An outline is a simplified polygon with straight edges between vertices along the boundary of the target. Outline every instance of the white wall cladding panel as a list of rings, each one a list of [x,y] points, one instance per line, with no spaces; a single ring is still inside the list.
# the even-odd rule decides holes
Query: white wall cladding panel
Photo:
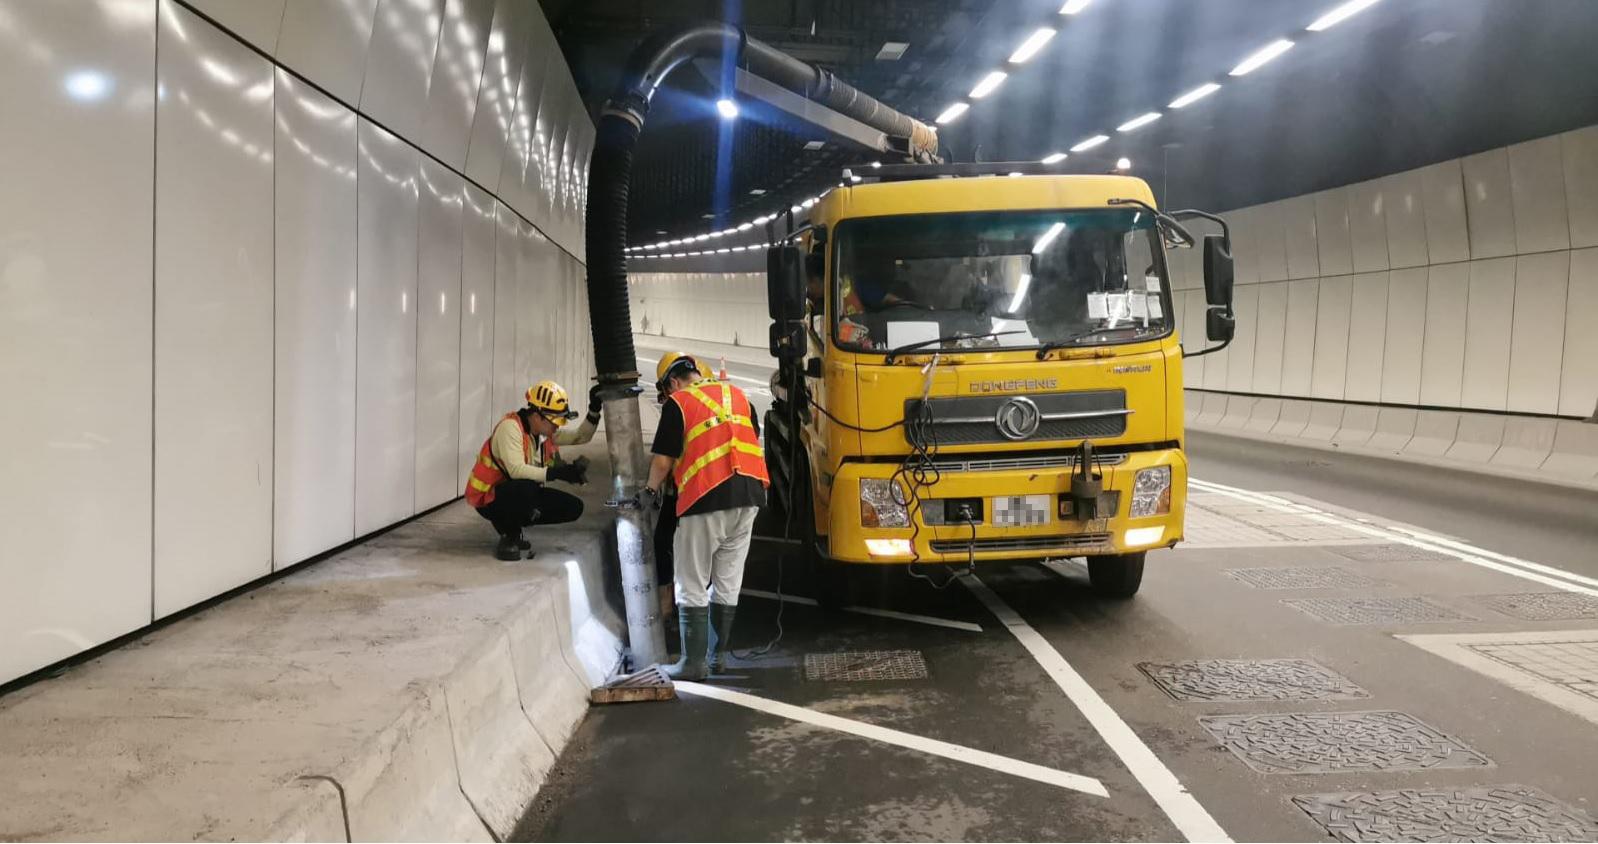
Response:
[[[497,0],[491,26],[483,76],[479,88],[478,102],[469,143],[466,168],[467,176],[479,184],[498,188],[507,145],[513,129],[516,103],[532,10],[523,0]]]
[[[1569,217],[1571,244],[1574,249],[1598,246],[1598,126],[1591,126],[1560,135],[1565,181],[1565,192]]]
[[[363,536],[415,513],[417,272],[418,192],[419,153],[403,140],[362,119],[359,140],[358,277],[356,495],[356,533]]]
[[[285,0],[190,0],[191,5],[200,12],[216,21],[269,55],[275,52],[285,7]]]
[[[438,45],[444,0],[379,0],[366,59],[360,106],[362,113],[413,143],[420,140],[428,94],[429,81]]]
[[[274,564],[278,569],[298,562],[354,538],[357,287],[357,120],[354,113],[281,70],[276,73],[275,342]]]
[[[1282,392],[1282,369],[1288,298],[1288,287],[1286,283],[1276,282],[1259,285],[1257,312],[1255,353],[1251,392],[1275,394]]]
[[[461,275],[460,324],[459,435],[456,488],[457,494],[463,490],[472,463],[498,414],[511,408],[497,408],[493,403],[493,378],[496,235],[495,200],[486,192],[468,183],[464,188],[463,247]]]
[[[520,222],[514,213],[501,203],[496,206],[494,322],[493,337],[493,385],[491,406],[501,413],[525,405],[524,392],[530,385],[516,369],[516,337],[518,305],[526,300],[518,295],[518,265],[520,254]]]
[[[528,190],[528,171],[531,165],[536,119],[545,84],[544,71],[547,56],[530,50],[523,64],[514,100],[515,104],[511,128],[505,147],[505,157],[501,166],[498,192],[501,199],[536,225],[547,230],[547,223],[539,219],[534,194]]]
[[[1386,226],[1386,241],[1390,267],[1394,269],[1426,266],[1431,262],[1428,255],[1424,189],[1421,171],[1416,170],[1392,175],[1378,180],[1383,202],[1382,210]]]
[[[1288,306],[1286,324],[1286,337],[1282,360],[1282,394],[1292,396],[1309,396],[1311,389],[1315,354],[1319,282],[1313,279],[1288,282]]]
[[[1571,264],[1569,250],[1521,256],[1517,258],[1508,382],[1507,410],[1534,413],[1558,413],[1561,361],[1563,353],[1567,295]]]
[[[1463,177],[1459,160],[1451,160],[1423,168],[1419,171],[1422,184],[1424,217],[1427,237],[1427,251],[1432,265],[1470,260],[1470,238],[1465,208]]]
[[[1182,314],[1181,327],[1182,341],[1185,348],[1196,351],[1208,345],[1205,333],[1205,313],[1207,308],[1202,290],[1186,290],[1172,297]],[[1194,388],[1201,388],[1205,383],[1205,370],[1217,358],[1216,354],[1183,360],[1184,385]]]
[[[151,608],[152,263],[155,18],[154,2],[108,11],[103,3],[5,3],[8,26],[0,29],[0,185],[0,375],[0,435],[0,507],[5,513],[0,548],[0,682],[22,674],[149,623]],[[78,99],[62,85],[82,72]],[[30,49],[40,44],[54,48],[43,60]],[[64,504],[63,483],[72,494]]]
[[[1462,391],[1467,313],[1470,289],[1470,265],[1465,262],[1429,267],[1422,363],[1420,404],[1444,407],[1459,407]]]
[[[1237,288],[1234,292],[1234,308],[1236,319],[1236,330],[1233,342],[1227,350],[1227,390],[1246,392],[1252,390],[1252,380],[1255,363],[1255,350],[1259,295],[1257,284]]]
[[[1508,156],[1517,252],[1523,254],[1569,249],[1571,244],[1560,136],[1551,136],[1508,147]]]
[[[1353,273],[1349,217],[1349,189],[1337,188],[1314,194],[1316,214],[1316,238],[1319,260],[1319,272],[1321,276],[1341,276]]]
[[[1381,400],[1388,403],[1420,404],[1423,345],[1426,332],[1428,269],[1423,267],[1392,270],[1390,275],[1382,359]]]
[[[1282,281],[1288,278],[1286,252],[1285,231],[1280,203],[1271,203],[1254,207],[1253,221],[1255,225],[1254,247],[1259,263],[1258,277],[1260,281]]]
[[[1373,402],[1380,401],[1389,291],[1389,275],[1386,271],[1354,275],[1352,282],[1347,367],[1344,396],[1345,400]]]
[[[468,144],[478,100],[479,86],[484,76],[484,61],[495,0],[445,0],[443,22],[435,56],[432,61],[422,132],[420,138],[422,147],[457,170],[465,170]]]
[[[1510,182],[1508,157],[1506,149],[1496,149],[1461,159],[1470,242],[1471,258],[1476,260],[1515,254],[1515,221]]]
[[[1464,362],[1464,379],[1460,402],[1464,407],[1506,410],[1506,403],[1515,279],[1515,258],[1501,258],[1471,262]]]
[[[1385,213],[1387,198],[1383,190],[1384,183],[1380,180],[1362,183],[1352,186],[1349,193],[1349,228],[1354,272],[1359,273],[1387,270],[1390,266]]]
[[[416,404],[415,507],[419,512],[461,494],[457,486],[461,371],[460,364],[462,316],[460,311],[463,237],[464,180],[457,174],[425,157],[421,163],[418,251],[418,285],[416,347]]]
[[[1315,212],[1315,198],[1311,194],[1284,200],[1279,204],[1284,227],[1288,277],[1294,279],[1314,278],[1320,275]]]
[[[1232,242],[1232,251],[1235,267],[1235,282],[1239,285],[1253,284],[1259,282],[1257,248],[1255,244],[1256,226],[1254,209],[1245,208],[1223,215],[1230,227]]]
[[[1593,330],[1594,321],[1598,316],[1598,248],[1572,251],[1571,256],[1571,270],[1566,308],[1567,312],[1559,408],[1560,414],[1585,417],[1598,416],[1598,331]]]
[[[378,0],[286,0],[276,55],[277,61],[314,82],[349,105],[360,102],[368,46],[371,40]]]
[[[161,617],[272,572],[273,377],[273,104],[274,70],[269,61],[181,6],[165,0],[161,4],[157,80],[164,95],[157,104],[155,294],[154,616]],[[215,187],[226,184],[228,201],[218,203]]]
[[[1348,354],[1352,279],[1347,276],[1321,278],[1318,298],[1311,394],[1316,398],[1333,399],[1344,399]]]

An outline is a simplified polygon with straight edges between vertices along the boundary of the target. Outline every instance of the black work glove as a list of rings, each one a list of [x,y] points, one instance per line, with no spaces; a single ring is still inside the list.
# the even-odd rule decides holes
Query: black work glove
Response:
[[[550,468],[547,472],[547,479],[555,481],[560,481],[580,485],[586,484],[586,478],[587,458],[579,458],[577,461],[559,464]]]
[[[589,394],[589,408],[587,412],[587,420],[592,423],[597,423],[601,417],[602,409],[602,402],[600,398],[600,385],[597,383],[591,387]]]

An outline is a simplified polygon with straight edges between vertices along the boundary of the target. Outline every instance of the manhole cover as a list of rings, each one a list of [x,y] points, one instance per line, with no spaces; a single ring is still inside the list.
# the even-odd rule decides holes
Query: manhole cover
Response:
[[[1265,589],[1369,588],[1383,585],[1382,581],[1360,575],[1347,569],[1335,567],[1307,567],[1303,568],[1258,568],[1226,570],[1226,574],[1256,588]]]
[[[1448,554],[1402,544],[1380,544],[1378,545],[1351,545],[1329,547],[1331,551],[1352,560],[1366,562],[1388,562],[1442,560],[1456,559]]]
[[[1584,594],[1565,592],[1534,593],[1480,596],[1476,600],[1499,612],[1512,617],[1529,620],[1569,620],[1598,618],[1598,599]]]
[[[812,681],[866,681],[926,679],[929,675],[921,652],[911,650],[889,650],[816,654],[805,654],[806,679]]]
[[[1308,660],[1290,659],[1265,660],[1199,660],[1170,663],[1141,663],[1138,667],[1157,685],[1173,698],[1182,701],[1330,700],[1369,697],[1368,693],[1342,676]]]
[[[1517,785],[1453,790],[1407,790],[1296,796],[1292,801],[1337,840],[1349,842],[1409,841],[1419,842],[1450,841],[1513,842],[1525,841],[1580,842],[1598,841],[1598,824],[1579,810],[1536,789]]]
[[[1222,744],[1252,768],[1263,773],[1325,773],[1419,769],[1487,767],[1492,764],[1486,757],[1431,727],[1401,712],[1375,711],[1215,716],[1200,718],[1200,722]]]
[[[1329,623],[1348,625],[1430,623],[1456,621],[1471,621],[1475,619],[1424,598],[1414,597],[1357,597],[1353,598],[1315,598],[1286,600],[1284,603]]]

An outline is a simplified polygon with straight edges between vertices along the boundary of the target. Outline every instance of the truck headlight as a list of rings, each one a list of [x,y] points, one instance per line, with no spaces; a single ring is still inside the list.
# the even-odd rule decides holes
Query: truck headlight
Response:
[[[1171,470],[1169,466],[1158,466],[1136,472],[1130,515],[1134,518],[1165,514],[1170,512],[1171,498]]]
[[[860,480],[860,518],[862,527],[904,528],[909,526],[909,518],[906,506],[896,495],[896,484],[890,479],[867,479]]]

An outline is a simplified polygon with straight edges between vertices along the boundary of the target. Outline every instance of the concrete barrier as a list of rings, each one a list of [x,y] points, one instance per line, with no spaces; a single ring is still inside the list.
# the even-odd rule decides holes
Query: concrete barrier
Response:
[[[1283,402],[1279,399],[1261,398],[1256,401],[1251,409],[1249,419],[1243,428],[1260,434],[1269,433],[1280,417]]]
[[[1270,434],[1281,437],[1297,437],[1301,435],[1309,422],[1311,411],[1311,403],[1303,400],[1283,400],[1278,421],[1271,429]]]
[[[1256,398],[1244,396],[1228,396],[1223,416],[1218,423],[1219,427],[1239,429],[1245,427],[1249,420]]]
[[[1330,442],[1342,426],[1344,405],[1332,402],[1311,402],[1309,420],[1299,435],[1301,438]]]
[[[1364,445],[1368,448],[1394,454],[1401,452],[1415,434],[1418,411],[1405,408],[1384,408],[1379,409],[1377,416],[1376,431]]]
[[[1577,481],[1598,481],[1598,424],[1568,420],[1558,420],[1552,450],[1541,468],[1543,472],[1559,477]]]
[[[1507,417],[1505,423],[1501,446],[1489,461],[1493,464],[1527,471],[1537,471],[1551,454],[1556,433],[1557,421],[1552,419]]]
[[[561,644],[560,630],[564,619],[555,609],[566,601],[557,599],[548,589],[535,595],[528,612],[521,615],[507,626],[507,635],[521,706],[537,733],[555,753],[563,747],[587,710],[590,687],[585,677],[569,662]]]
[[[1197,425],[1205,427],[1214,427],[1218,425],[1225,412],[1228,399],[1227,395],[1215,393],[1206,393],[1202,409],[1196,421]]]
[[[1466,413],[1461,416],[1457,435],[1453,445],[1444,453],[1449,459],[1475,463],[1488,463],[1502,445],[1506,420],[1503,416],[1473,413]]]
[[[1379,408],[1365,405],[1347,405],[1343,410],[1341,425],[1331,441],[1341,447],[1363,446],[1375,435],[1379,416]]]
[[[1443,457],[1454,443],[1458,433],[1461,416],[1458,412],[1424,410],[1418,411],[1413,435],[1403,448],[1401,453],[1419,457]]]
[[[1183,395],[1185,424],[1191,426],[1195,424],[1202,406],[1203,394],[1193,390],[1183,389]]]
[[[277,842],[313,842],[348,841],[349,832],[345,826],[343,801],[338,785],[329,779],[320,777],[301,777],[287,784],[285,788],[297,794],[292,800],[295,807],[281,817],[267,830],[262,840]]]

